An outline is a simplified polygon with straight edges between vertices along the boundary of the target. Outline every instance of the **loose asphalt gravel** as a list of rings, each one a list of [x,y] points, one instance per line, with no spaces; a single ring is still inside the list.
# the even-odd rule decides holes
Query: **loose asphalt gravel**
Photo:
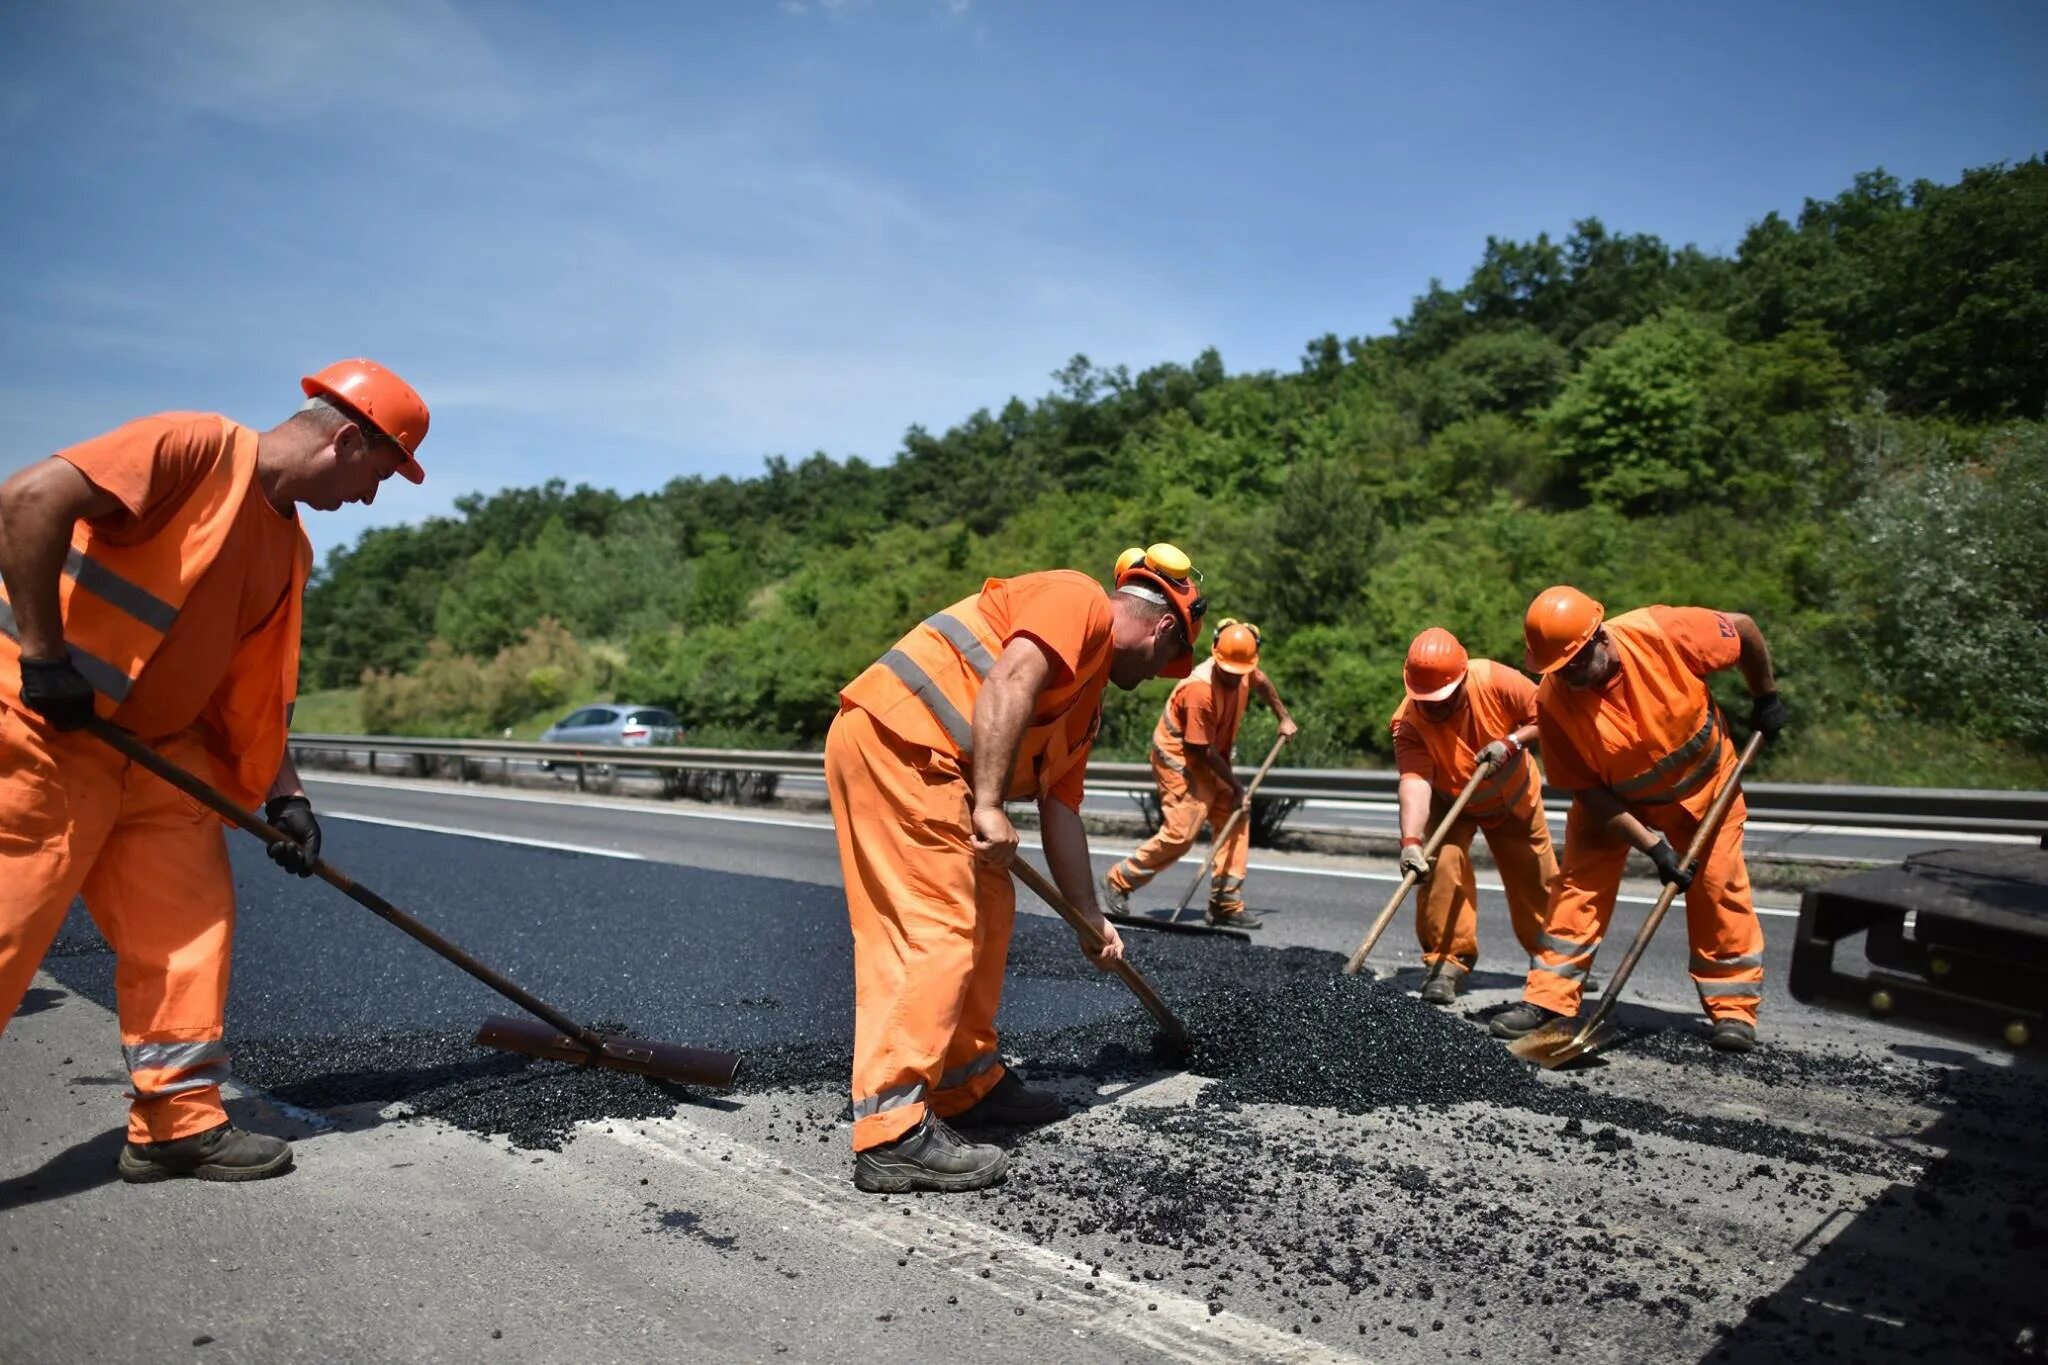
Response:
[[[1089,1263],[1097,1274],[1243,1311],[1328,1341],[1398,1335],[1462,1360],[1583,1353],[1616,1359],[2035,1359],[2048,1277],[2048,1091],[2039,1068],[1960,1064],[1939,1049],[1877,1051],[1775,1035],[1747,1058],[1710,1054],[1694,1020],[1634,1005],[1618,1012],[1630,1037],[1609,1057],[1569,1073],[1540,1074],[1485,1036],[1482,1017],[1506,1002],[1438,1011],[1390,984],[1340,976],[1336,954],[1164,935],[1132,935],[1132,954],[1198,1040],[1184,1066],[1171,1057],[1124,988],[1088,968],[1057,921],[1019,916],[1002,1016],[1005,1054],[1070,1101],[1067,1121],[1015,1136],[1009,1185],[955,1202],[992,1226]],[[748,1139],[820,1168],[847,1161],[843,1112],[851,1015],[850,939],[838,891],[816,884],[522,849],[376,827],[350,831],[350,870],[575,1017],[648,1036],[743,1054],[738,1100]],[[256,850],[236,847],[241,916],[229,1019],[238,1075],[288,1103],[320,1111],[359,1106],[434,1118],[517,1148],[560,1148],[580,1124],[656,1119],[713,1098],[633,1077],[478,1051],[468,1040],[478,1019],[511,1006],[322,886],[281,879]],[[110,1003],[113,961],[82,914],[73,916],[46,967],[71,990]],[[746,1240],[632,1189],[650,1235]],[[1802,1257],[1791,1234],[1833,1223],[1824,1250]]]

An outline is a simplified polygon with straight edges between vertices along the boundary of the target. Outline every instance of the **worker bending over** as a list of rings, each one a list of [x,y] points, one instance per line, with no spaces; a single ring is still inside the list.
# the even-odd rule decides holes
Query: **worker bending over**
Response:
[[[1421,998],[1433,1004],[1451,1004],[1478,958],[1476,882],[1469,850],[1476,831],[1483,831],[1502,880],[1514,933],[1531,960],[1536,954],[1557,867],[1541,797],[1542,773],[1528,747],[1536,738],[1536,686],[1517,670],[1486,659],[1473,660],[1451,631],[1432,626],[1412,641],[1404,667],[1405,699],[1390,722],[1399,777],[1400,866],[1419,880],[1416,929],[1426,968]],[[1439,845],[1434,864],[1422,854],[1428,831],[1441,821],[1483,762],[1493,765]]]
[[[1754,909],[1742,846],[1746,802],[1738,792],[1698,864],[1682,869],[1681,854],[1717,793],[1734,775],[1738,756],[1703,679],[1714,672],[1739,666],[1753,699],[1750,727],[1771,739],[1787,724],[1788,710],[1777,694],[1768,646],[1756,624],[1744,614],[1652,605],[1605,621],[1603,606],[1572,587],[1559,586],[1537,596],[1524,618],[1530,668],[1544,676],[1538,692],[1538,728],[1552,781],[1573,793],[1562,867],[1537,963],[1528,977],[1524,1002],[1492,1021],[1494,1035],[1511,1039],[1578,1009],[1581,983],[1605,934],[1630,848],[1647,854],[1663,882],[1685,893],[1693,981],[1712,1025],[1711,1044],[1722,1051],[1747,1051],[1754,1046],[1763,977],[1763,937]]]
[[[380,483],[395,472],[418,484],[425,477],[415,457],[430,417],[417,392],[369,360],[347,360],[302,380],[306,406],[264,433],[217,415],[181,412],[142,418],[28,467],[0,485],[0,939],[0,1018],[9,1020],[77,895],[115,953],[119,1025],[133,1099],[119,1175],[136,1183],[181,1175],[231,1182],[281,1175],[292,1163],[287,1143],[231,1127],[219,1091],[230,1070],[222,1039],[234,913],[232,878],[220,819],[81,729],[96,714],[133,733],[175,763],[196,771],[297,840],[269,850],[286,870],[309,876],[320,850],[321,832],[286,750],[289,711],[297,692],[302,594],[313,557],[295,509],[373,502]]]
[[[927,618],[841,691],[841,709],[827,736],[825,767],[854,939],[856,1010],[852,1084],[856,1186],[870,1192],[971,1190],[998,1183],[1008,1167],[1001,1147],[965,1143],[944,1120],[987,1126],[1025,1126],[1064,1117],[1060,1099],[1028,1088],[999,1061],[995,1025],[1015,907],[1010,867],[1018,843],[1004,801],[1035,800],[1047,863],[1061,892],[1101,935],[1098,967],[1122,956],[1122,940],[1098,908],[1079,806],[1106,685],[1129,689],[1157,675],[1187,677],[1206,604],[1186,555],[1160,543],[1119,560],[1114,596],[1085,574],[1057,570],[986,581],[981,591]]]
[[[1253,690],[1277,716],[1280,737],[1290,737],[1299,730],[1267,675],[1257,666],[1262,636],[1256,626],[1227,619],[1217,627],[1211,656],[1172,689],[1155,729],[1150,757],[1162,811],[1161,827],[1149,840],[1105,875],[1103,886],[1112,911],[1128,914],[1128,897],[1188,852],[1205,820],[1216,839],[1246,798],[1233,769],[1234,743]],[[1244,908],[1243,893],[1250,843],[1250,820],[1240,820],[1213,859],[1207,918],[1211,925],[1256,929],[1263,923]]]

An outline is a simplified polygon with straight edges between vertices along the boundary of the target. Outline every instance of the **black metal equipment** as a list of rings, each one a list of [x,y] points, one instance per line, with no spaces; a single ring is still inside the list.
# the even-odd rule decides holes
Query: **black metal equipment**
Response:
[[[1982,846],[1917,853],[1901,866],[1857,873],[1808,891],[1803,896],[1790,976],[1793,997],[1809,1004],[1939,1032],[1996,1038],[2017,1049],[2041,1037],[2048,1006],[2048,835],[2040,847]],[[1859,974],[1836,968],[1837,951],[1859,934],[1869,970]]]

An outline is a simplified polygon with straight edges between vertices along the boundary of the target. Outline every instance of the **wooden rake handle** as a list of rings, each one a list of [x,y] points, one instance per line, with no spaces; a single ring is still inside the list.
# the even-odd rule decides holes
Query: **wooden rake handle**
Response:
[[[1272,748],[1247,788],[1243,799],[1231,815],[1223,829],[1214,839],[1196,877],[1177,905],[1171,920],[1177,923],[1204,880],[1223,846],[1233,834],[1239,822],[1247,817],[1255,794],[1287,741],[1287,736],[1277,736]]]
[[[1357,974],[1389,925],[1397,909],[1419,878],[1412,871],[1405,874],[1373,923],[1364,939],[1344,967],[1343,974],[1348,976]],[[1497,767],[1490,759],[1479,763],[1472,776],[1423,847],[1424,858],[1433,858],[1481,784]]]
[[[1090,949],[1099,951],[1105,941],[1090,922],[1074,909],[1049,879],[1021,856],[1012,859],[1011,869],[1021,881],[1072,927]],[[1134,994],[1178,1048],[1184,1051],[1190,1046],[1190,1036],[1182,1023],[1137,969],[1120,958],[1110,964],[1110,968]]]
[[[314,874],[477,980],[591,1050],[603,1054],[606,1044],[602,1037],[517,985],[432,929],[359,884],[325,860],[315,860]],[[289,835],[240,807],[225,794],[161,755],[146,743],[104,719],[95,716],[84,729],[129,759],[268,845],[297,844]]]
[[[1679,888],[1674,882],[1664,886],[1651,911],[1639,929],[1619,967],[1606,986],[1601,1003],[1573,1037],[1571,1045],[1579,1045],[1594,1034],[1612,1012],[1626,983],[1676,897]],[[1763,733],[1752,733],[1740,754],[1734,770],[1717,794],[1688,845],[1682,867],[1692,869],[1706,851],[1740,787],[1740,780],[1747,766],[1764,741]]]

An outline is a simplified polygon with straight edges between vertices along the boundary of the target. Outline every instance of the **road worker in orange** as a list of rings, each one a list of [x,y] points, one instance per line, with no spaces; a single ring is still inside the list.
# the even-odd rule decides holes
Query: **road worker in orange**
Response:
[[[1432,1004],[1450,1005],[1478,957],[1476,881],[1469,851],[1475,832],[1483,831],[1501,877],[1515,935],[1531,960],[1536,954],[1557,866],[1541,797],[1542,774],[1528,746],[1536,740],[1536,685],[1515,669],[1483,658],[1474,660],[1450,630],[1432,626],[1412,641],[1404,666],[1405,701],[1396,709],[1391,724],[1397,766],[1401,870],[1415,873],[1419,882],[1416,927],[1426,967],[1421,997]],[[1423,844],[1484,761],[1494,765],[1440,845],[1433,863],[1423,856]]]
[[[1120,557],[1112,594],[1081,572],[1049,571],[986,581],[978,592],[927,618],[845,688],[826,745],[825,766],[854,938],[856,1009],[852,1086],[856,1186],[870,1192],[973,1190],[1002,1181],[1008,1158],[1000,1146],[964,1142],[946,1120],[982,1127],[1029,1126],[1065,1116],[1058,1097],[1026,1087],[998,1058],[995,1025],[1015,906],[1010,866],[1019,842],[1003,803],[1035,800],[1047,862],[1059,890],[1102,936],[1098,967],[1122,955],[1121,939],[1097,906],[1086,835],[1079,816],[1087,758],[1100,726],[1102,694],[1110,683],[1127,690],[1155,676],[1187,677],[1206,605],[1189,559],[1172,545],[1158,544]]]
[[[1105,898],[1114,913],[1129,913],[1129,896],[1187,853],[1205,820],[1216,839],[1244,801],[1246,791],[1233,770],[1233,745],[1253,692],[1276,714],[1280,736],[1291,737],[1299,730],[1267,675],[1258,666],[1261,633],[1255,625],[1226,619],[1217,626],[1211,656],[1172,689],[1154,733],[1150,759],[1161,803],[1162,825],[1144,845],[1110,869],[1102,881]],[[1256,930],[1263,922],[1244,907],[1243,892],[1250,846],[1250,820],[1240,820],[1213,860],[1207,920],[1212,925]]]
[[[1523,1002],[1492,1021],[1494,1035],[1511,1039],[1578,1009],[1581,983],[1605,934],[1630,848],[1646,854],[1663,882],[1684,892],[1694,981],[1712,1028],[1709,1042],[1720,1051],[1746,1052],[1754,1046],[1763,977],[1763,943],[1741,846],[1747,804],[1738,793],[1698,865],[1686,870],[1679,853],[1736,767],[1736,749],[1703,680],[1716,671],[1738,666],[1753,700],[1750,727],[1772,740],[1789,719],[1776,689],[1769,647],[1755,623],[1745,615],[1693,607],[1650,606],[1606,620],[1603,606],[1575,588],[1559,585],[1539,594],[1524,616],[1529,668],[1543,676],[1537,702],[1539,734],[1552,781],[1573,793],[1559,882]]]
[[[422,481],[416,453],[430,420],[420,396],[394,374],[367,360],[344,360],[302,380],[306,405],[277,427],[261,432],[218,415],[177,411],[140,419],[31,465],[0,484],[0,931],[0,1020],[11,1019],[75,897],[81,896],[117,959],[118,1019],[133,1101],[118,1173],[134,1183],[185,1175],[224,1182],[282,1175],[293,1159],[285,1141],[233,1128],[220,1100],[230,1061],[222,1040],[234,913],[232,878],[220,819],[80,729],[97,715],[137,735],[174,762],[199,772],[298,841],[269,850],[287,871],[309,876],[321,848],[321,830],[286,750],[289,711],[297,690],[302,594],[313,558],[295,508],[368,504],[391,473]]]

